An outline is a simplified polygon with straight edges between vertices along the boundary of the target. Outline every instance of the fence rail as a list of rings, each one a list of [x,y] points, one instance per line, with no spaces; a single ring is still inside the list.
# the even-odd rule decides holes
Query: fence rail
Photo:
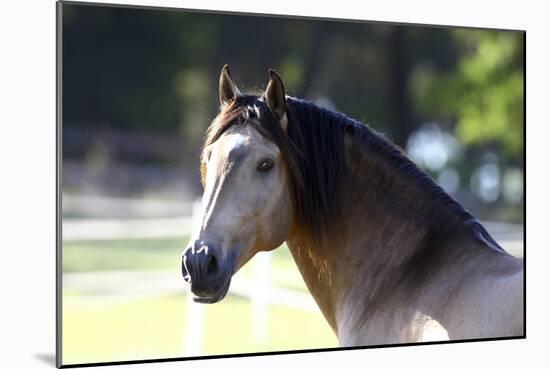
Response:
[[[179,214],[187,212],[191,216],[169,216],[149,218],[96,218],[64,218],[62,229],[63,241],[78,241],[173,238],[188,236],[199,219],[200,209],[200,202],[174,206],[167,203],[143,200],[112,200],[92,198],[68,198],[64,197],[64,211],[66,205],[73,211],[84,208],[92,203],[97,214],[105,215],[112,214],[135,215],[172,213]],[[192,295],[178,273],[171,271],[96,271],[63,273],[63,288],[67,291],[93,292],[89,294],[84,293],[85,298],[94,299],[94,305],[98,302],[98,291],[101,295],[101,301],[107,303],[120,300],[126,302],[137,299],[149,299],[168,294],[185,294],[187,298],[187,311],[184,329],[184,355],[200,355],[203,347],[204,312],[205,306],[192,302]],[[247,278],[241,274],[236,275],[231,282],[230,294],[249,299],[251,304],[252,333],[257,343],[266,340],[270,305],[279,305],[293,309],[319,313],[319,309],[309,293],[274,285],[269,278],[269,271],[272,265],[271,253],[261,253],[251,260],[252,277]],[[488,222],[482,222],[494,238],[509,252],[517,256],[523,256],[523,225]]]
[[[196,219],[192,216],[185,216],[181,217],[171,217],[128,219],[113,218],[91,219],[64,219],[62,230],[63,241],[83,241],[104,240],[172,238],[188,236]],[[523,229],[522,225],[491,222],[482,222],[489,232],[501,246],[514,255],[523,256]]]

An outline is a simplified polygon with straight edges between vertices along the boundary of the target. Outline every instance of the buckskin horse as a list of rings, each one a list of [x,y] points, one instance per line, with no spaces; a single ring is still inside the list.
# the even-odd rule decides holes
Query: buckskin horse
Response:
[[[272,69],[266,91],[260,95],[244,95],[237,88],[226,65],[221,72],[219,85],[220,111],[207,130],[200,163],[204,191],[201,223],[182,255],[182,273],[198,303],[214,303],[223,299],[228,290],[232,276],[258,252],[272,250],[286,242],[309,290],[342,346],[358,346],[426,341],[432,339],[471,339],[523,335],[523,259],[514,258],[501,248],[478,221],[411,161],[395,145],[372,129],[341,114],[317,106],[313,103],[285,95],[282,79]]]

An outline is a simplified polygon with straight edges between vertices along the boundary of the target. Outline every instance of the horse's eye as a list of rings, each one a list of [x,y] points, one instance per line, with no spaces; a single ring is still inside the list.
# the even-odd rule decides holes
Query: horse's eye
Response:
[[[268,159],[264,159],[258,164],[257,169],[259,172],[264,173],[269,171],[273,168],[274,164],[274,163],[272,160]]]

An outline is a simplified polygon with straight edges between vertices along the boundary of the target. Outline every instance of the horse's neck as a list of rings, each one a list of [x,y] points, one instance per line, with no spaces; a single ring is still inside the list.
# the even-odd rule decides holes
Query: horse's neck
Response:
[[[390,320],[397,323],[393,331],[387,327],[386,340],[395,341],[393,337],[402,331],[399,321],[405,321],[421,308],[435,319],[440,306],[417,306],[410,309],[412,302],[427,291],[423,288],[434,284],[433,279],[442,275],[442,269],[454,258],[473,260],[485,253],[479,246],[439,230],[426,220],[427,213],[449,218],[438,220],[454,225],[453,217],[418,188],[410,187],[398,178],[387,177],[383,183],[371,174],[385,170],[380,167],[372,167],[373,163],[362,159],[360,165],[355,165],[355,179],[350,182],[352,186],[349,190],[353,195],[344,207],[347,221],[339,231],[343,242],[320,251],[309,239],[290,238],[287,243],[309,289],[330,325],[340,338],[357,328],[359,323],[367,325],[377,317],[378,321]],[[365,173],[372,176],[365,179]],[[437,286],[445,286],[444,281]],[[456,252],[458,242],[460,251]]]

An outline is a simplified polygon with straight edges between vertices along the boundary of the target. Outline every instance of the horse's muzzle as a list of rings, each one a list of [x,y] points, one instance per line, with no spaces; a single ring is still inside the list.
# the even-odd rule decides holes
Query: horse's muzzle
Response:
[[[202,303],[214,303],[219,301],[224,298],[228,290],[233,270],[232,264],[230,260],[222,260],[215,248],[200,242],[196,241],[192,246],[188,247],[182,256],[182,274],[185,280],[191,284],[191,291],[195,295],[194,301]]]

